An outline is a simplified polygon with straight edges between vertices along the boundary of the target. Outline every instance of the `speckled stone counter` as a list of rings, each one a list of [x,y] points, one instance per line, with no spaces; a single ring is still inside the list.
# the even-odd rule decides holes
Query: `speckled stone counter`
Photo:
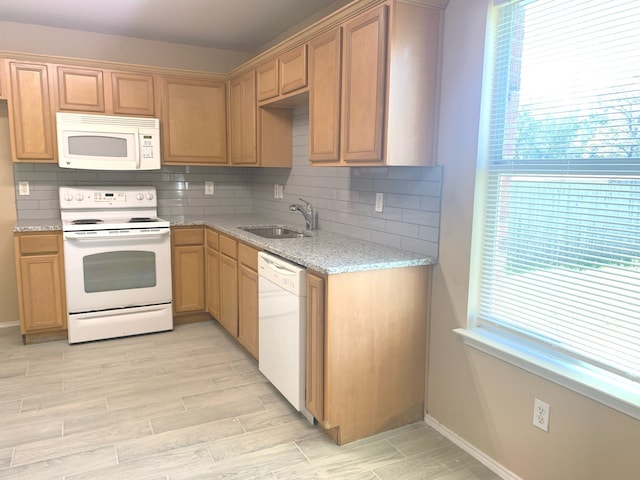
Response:
[[[184,217],[169,218],[173,226],[202,225],[210,227],[244,242],[321,273],[332,274],[369,270],[434,264],[436,259],[421,254],[398,249],[325,231],[306,231],[311,236],[302,238],[274,239],[265,238],[246,232],[238,227],[281,226],[289,226],[281,222],[272,221],[261,216],[251,215],[217,215],[202,218]],[[298,231],[295,227],[289,227]]]
[[[310,236],[302,238],[274,239],[265,238],[246,232],[238,227],[253,227],[277,225],[284,226],[288,225],[260,216],[248,214],[244,215],[220,215],[201,217],[187,217],[179,216],[168,218],[172,226],[205,225],[256,247],[318,272],[328,274],[434,264],[436,259],[421,254],[398,249],[325,231],[306,231]],[[14,233],[55,231],[61,231],[62,225],[60,220],[20,220],[13,229]],[[295,227],[289,227],[298,231]]]
[[[14,233],[36,232],[57,231],[62,231],[62,224],[61,220],[41,220],[21,220],[17,222],[13,229]]]

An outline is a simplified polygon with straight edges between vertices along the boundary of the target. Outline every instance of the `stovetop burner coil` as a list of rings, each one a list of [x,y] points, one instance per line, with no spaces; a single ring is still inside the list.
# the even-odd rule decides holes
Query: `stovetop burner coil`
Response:
[[[89,225],[103,223],[103,220],[97,219],[78,219],[72,221],[72,224],[77,225]]]

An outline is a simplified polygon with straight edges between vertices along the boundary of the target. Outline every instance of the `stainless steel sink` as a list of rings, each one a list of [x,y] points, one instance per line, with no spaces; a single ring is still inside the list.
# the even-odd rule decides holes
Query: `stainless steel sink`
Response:
[[[242,230],[265,238],[274,239],[279,239],[298,238],[309,237],[310,235],[285,227],[277,226],[265,226],[263,227],[238,227]]]

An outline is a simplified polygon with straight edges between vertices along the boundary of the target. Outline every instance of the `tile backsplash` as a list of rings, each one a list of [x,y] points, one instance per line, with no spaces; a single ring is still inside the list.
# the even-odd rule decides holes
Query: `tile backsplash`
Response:
[[[165,166],[160,170],[149,172],[117,172],[66,170],[51,164],[14,163],[17,216],[19,220],[42,219],[59,219],[58,187],[64,185],[153,185],[157,188],[159,216],[232,214],[237,213],[252,213],[266,216],[283,223],[304,227],[304,220],[300,212],[291,212],[288,207],[301,197],[312,203],[317,213],[317,225],[319,229],[422,253],[437,257],[438,250],[440,199],[442,172],[441,167],[310,167],[308,157],[308,108],[302,107],[294,110],[293,139],[293,165],[291,169],[277,169],[238,167]],[[28,197],[18,195],[18,181],[29,181],[31,193]],[[380,214],[374,210],[376,193],[384,193],[384,209]],[[274,184],[284,185],[284,199],[274,199]],[[214,195],[205,195],[204,181],[214,181]]]

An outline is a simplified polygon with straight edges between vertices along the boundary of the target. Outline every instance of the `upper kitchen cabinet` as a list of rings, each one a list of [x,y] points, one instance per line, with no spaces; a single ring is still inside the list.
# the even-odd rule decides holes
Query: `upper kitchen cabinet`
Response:
[[[252,70],[229,80],[229,97],[230,105],[229,114],[230,162],[234,165],[254,165],[258,164],[257,147],[257,113],[256,90],[256,72]]]
[[[116,114],[140,116],[156,116],[155,101],[155,76],[150,74],[132,73],[128,72],[110,71],[113,113]]]
[[[203,78],[175,77],[164,76],[159,78],[161,83],[161,119],[163,158],[163,163],[168,164],[212,165],[227,163],[226,92],[225,82]]]
[[[100,70],[61,66],[56,67],[57,72],[58,90],[58,109],[62,111],[75,111],[84,112],[105,113],[104,88],[103,70]]]
[[[292,139],[291,135],[292,117],[292,109],[284,108],[276,108],[258,107],[256,99],[256,70],[251,70],[234,77],[229,82],[229,92],[230,104],[229,113],[230,163],[234,165],[290,168],[292,164]]]
[[[154,76],[150,74],[106,70],[60,65],[56,66],[57,76],[58,110],[94,113],[131,115],[138,116],[153,116],[155,112],[154,85]]]
[[[297,94],[306,89],[308,84],[307,79],[307,45],[303,44],[289,50],[257,67],[257,97],[259,102],[266,104],[285,99]]]
[[[437,98],[439,75],[441,8],[424,3],[389,0],[382,5],[348,20],[334,31],[312,40],[309,45],[310,131],[310,159],[314,165],[374,166],[379,165],[432,165],[434,160],[435,121],[437,112]]]
[[[312,163],[323,162],[338,163],[340,156],[340,133],[341,63],[342,29],[338,28],[309,42],[309,73],[310,81],[309,104],[309,137],[310,159]]]
[[[56,147],[53,118],[53,110],[50,80],[52,69],[50,64],[30,62],[9,61],[8,66],[10,82],[9,105],[9,120],[12,151],[12,158],[14,162],[26,161],[31,162],[56,162]]]
[[[7,97],[8,81],[6,77],[4,76],[6,75],[5,70],[5,62],[1,60],[0,61],[0,100],[6,99]]]

